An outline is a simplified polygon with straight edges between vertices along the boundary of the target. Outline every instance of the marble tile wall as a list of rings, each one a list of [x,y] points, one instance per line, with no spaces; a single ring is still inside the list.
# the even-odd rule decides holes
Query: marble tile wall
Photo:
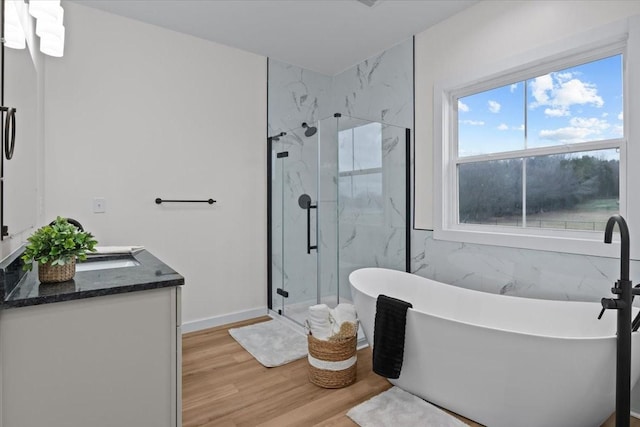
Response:
[[[331,92],[332,78],[318,73],[278,61],[269,59],[269,66],[268,86],[268,134],[273,135],[282,131],[286,131],[300,127],[303,122],[312,123],[334,114],[330,109],[331,101]]]
[[[284,131],[288,133],[273,148],[290,152],[287,158],[278,160],[272,152],[274,165],[273,200],[284,200],[277,207],[274,202],[272,260],[274,309],[283,299],[274,292],[280,285],[291,292],[286,304],[312,300],[319,290],[322,301],[332,305],[337,302],[336,293],[350,299],[347,275],[356,268],[373,265],[404,268],[404,231],[396,219],[398,206],[404,210],[404,179],[396,183],[397,177],[404,177],[396,158],[404,160],[404,146],[398,146],[397,133],[404,141],[404,126],[410,126],[413,119],[412,92],[412,67],[413,43],[410,39],[333,77],[326,76],[273,60],[269,60],[269,136]],[[373,121],[396,124],[402,128],[384,125],[384,177],[385,199],[384,206],[386,221],[383,227],[370,227],[343,215],[338,206],[338,127],[341,120],[333,117],[336,112]],[[303,190],[310,195],[319,208],[312,212],[312,227],[318,214],[318,257],[306,253],[306,212],[297,207],[297,199]],[[303,121],[318,127],[318,134],[308,139],[299,127]],[[319,168],[313,154],[321,158]]]
[[[378,223],[356,218],[343,205],[339,207],[339,268],[339,288],[341,298],[351,299],[348,277],[354,269],[370,266],[377,266],[405,270],[405,185],[404,176],[406,164],[405,149],[405,128],[413,128],[413,40],[409,39],[333,77],[332,98],[332,109],[346,116],[382,123],[383,178],[382,213]]]
[[[532,298],[581,301],[598,301],[605,296],[610,296],[610,288],[619,276],[619,259],[610,258],[473,244],[434,240],[432,231],[414,230],[412,234],[412,271],[416,274],[453,285],[493,293]],[[631,277],[636,283],[640,278],[640,262],[631,262]]]
[[[413,39],[408,39],[393,47],[333,77],[332,96],[332,112],[338,112],[347,116],[409,128],[413,128]]]

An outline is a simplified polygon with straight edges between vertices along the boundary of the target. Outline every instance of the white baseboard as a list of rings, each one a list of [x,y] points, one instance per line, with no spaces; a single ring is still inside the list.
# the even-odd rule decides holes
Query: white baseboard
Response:
[[[369,347],[368,340],[367,342],[366,337],[362,336],[359,336],[357,342],[357,350],[360,350],[364,348]]]
[[[640,413],[636,412],[632,410],[630,412],[631,416],[633,416],[635,418],[640,419]]]
[[[181,328],[183,334],[219,326],[245,320],[267,315],[269,310],[265,307],[261,307],[217,316],[183,323]]]

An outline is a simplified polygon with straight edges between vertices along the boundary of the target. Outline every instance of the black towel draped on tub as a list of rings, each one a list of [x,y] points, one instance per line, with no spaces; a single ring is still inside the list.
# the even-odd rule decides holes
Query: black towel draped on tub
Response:
[[[377,297],[374,330],[373,365],[373,371],[378,374],[387,378],[395,379],[399,378],[403,361],[405,335],[406,317],[407,308],[413,308],[411,303],[383,295]]]

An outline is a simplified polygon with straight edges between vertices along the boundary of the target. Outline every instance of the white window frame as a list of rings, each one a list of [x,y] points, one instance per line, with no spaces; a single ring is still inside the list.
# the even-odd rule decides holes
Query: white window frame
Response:
[[[627,26],[611,25],[589,33],[589,37],[582,36],[527,53],[452,81],[438,82],[434,86],[434,238],[441,240],[603,256],[618,256],[618,245],[603,245],[603,233],[586,231],[541,229],[458,223],[457,160],[457,99],[473,93],[477,93],[518,81],[522,81],[552,72],[617,54],[623,54],[623,110],[625,115],[624,134],[621,139],[573,144],[569,147],[556,146],[522,150],[523,157],[571,152],[607,148],[620,148],[620,213],[629,223],[630,218],[639,220],[640,195],[627,192],[627,183],[640,183],[640,173],[629,169],[626,165],[640,165],[640,149],[628,145],[632,135],[640,135],[638,126],[631,123],[640,111],[640,84],[632,79],[632,75],[640,75],[640,19],[633,17]],[[513,156],[513,152],[460,158],[465,162],[481,157],[487,160],[495,160]],[[640,244],[634,245],[632,237],[632,257],[634,253],[633,246],[640,248]]]

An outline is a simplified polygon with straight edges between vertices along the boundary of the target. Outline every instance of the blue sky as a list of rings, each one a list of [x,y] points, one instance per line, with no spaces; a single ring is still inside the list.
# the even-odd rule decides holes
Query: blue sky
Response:
[[[537,77],[458,99],[459,134],[458,139],[460,156],[474,155],[521,149],[525,148],[525,90],[526,94],[526,106],[527,148],[618,138],[623,135],[622,127],[623,123],[622,54],[568,68]]]

